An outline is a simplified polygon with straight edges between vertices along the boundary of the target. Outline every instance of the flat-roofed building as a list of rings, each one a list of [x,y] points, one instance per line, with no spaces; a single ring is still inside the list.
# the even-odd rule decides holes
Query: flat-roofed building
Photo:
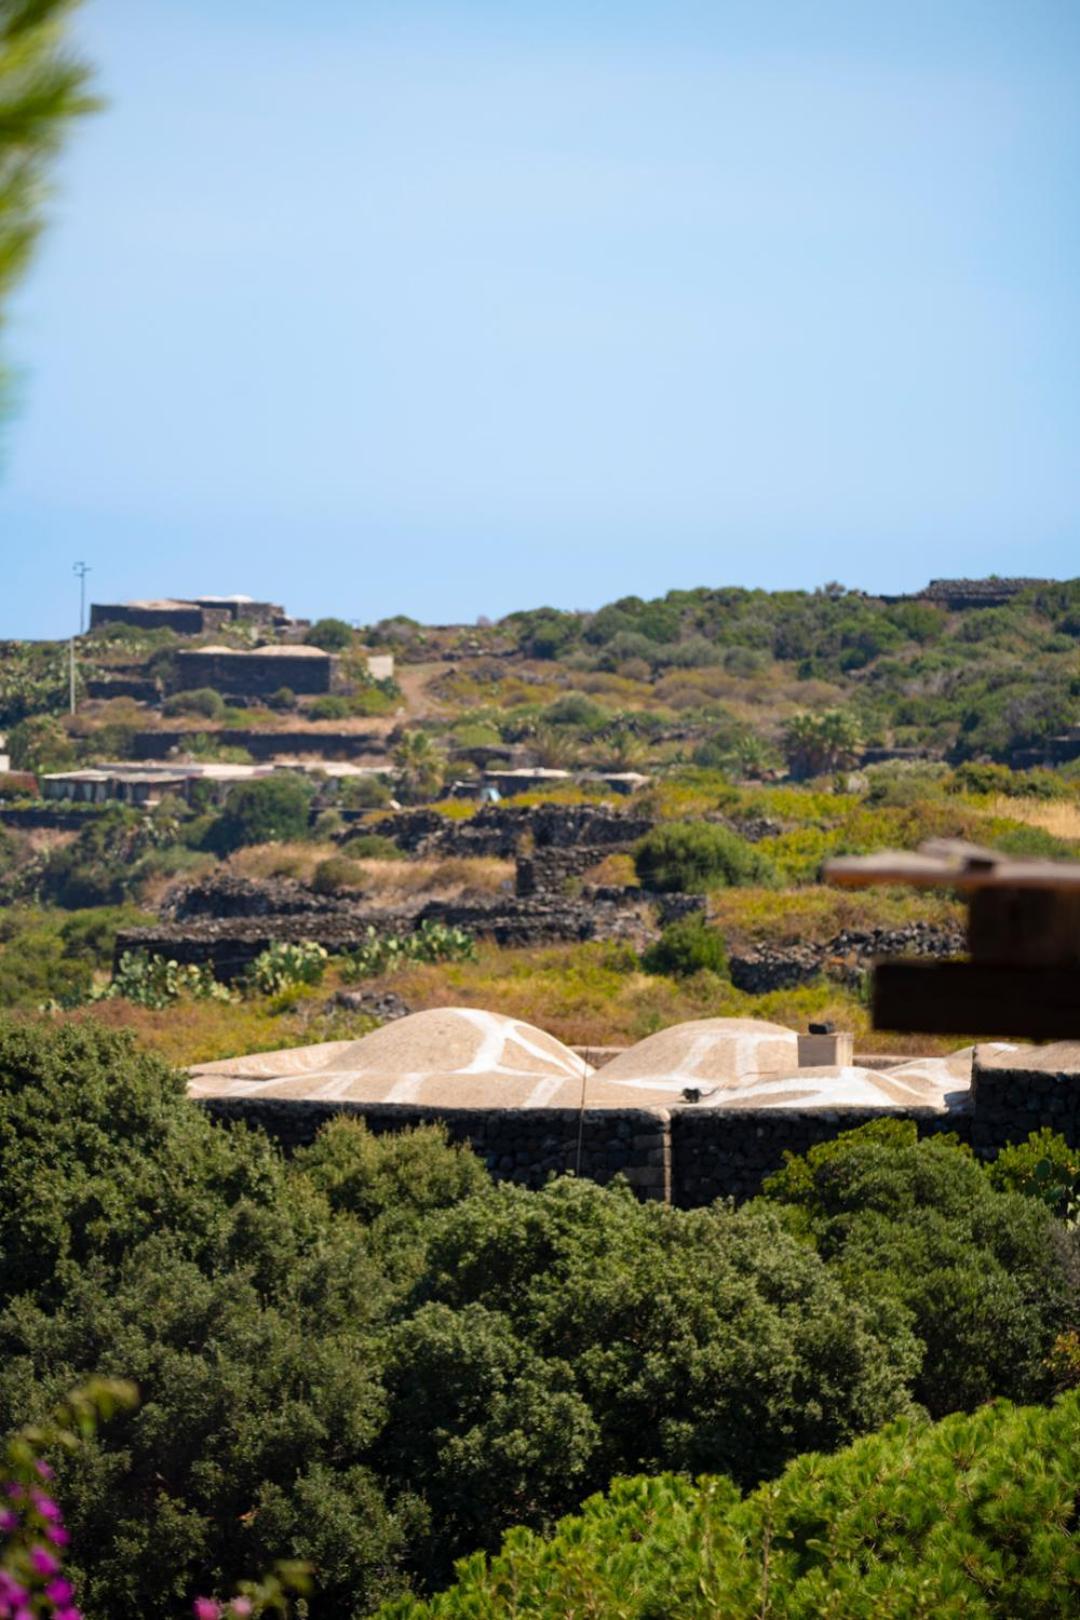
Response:
[[[184,690],[212,688],[227,696],[243,700],[269,697],[285,686],[298,695],[316,695],[330,693],[333,687],[339,660],[314,646],[286,644],[266,646],[248,651],[218,646],[179,650],[176,655],[180,687]]]

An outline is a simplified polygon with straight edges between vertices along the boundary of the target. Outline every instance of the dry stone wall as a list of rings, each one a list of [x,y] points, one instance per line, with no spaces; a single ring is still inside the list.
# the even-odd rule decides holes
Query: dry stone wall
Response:
[[[1039,1077],[1024,1069],[996,1069],[991,1078],[977,1073],[970,1104],[943,1114],[929,1109],[716,1109],[679,1105],[668,1110],[434,1109],[408,1105],[289,1101],[264,1097],[203,1099],[199,1102],[217,1121],[242,1121],[262,1128],[289,1150],[310,1142],[327,1121],[342,1115],[362,1119],[376,1134],[426,1123],[443,1123],[452,1141],[470,1144],[495,1178],[538,1188],[552,1175],[573,1172],[604,1183],[622,1174],[643,1198],[663,1199],[685,1208],[704,1206],[722,1197],[741,1201],[758,1193],[765,1178],[782,1167],[786,1153],[804,1154],[816,1145],[883,1117],[913,1120],[921,1137],[950,1134],[971,1145],[980,1158],[991,1159],[1007,1144],[1024,1140],[1029,1132],[1047,1124],[1080,1148],[1080,1066]]]
[[[220,1122],[240,1121],[261,1127],[288,1150],[310,1143],[326,1122],[339,1116],[361,1118],[376,1135],[432,1123],[442,1123],[452,1141],[470,1145],[496,1179],[538,1189],[553,1175],[575,1173],[604,1184],[622,1174],[643,1199],[671,1200],[671,1143],[668,1114],[662,1110],[516,1110],[426,1109],[408,1105],[286,1101],[261,1098],[202,1099],[199,1105]]]

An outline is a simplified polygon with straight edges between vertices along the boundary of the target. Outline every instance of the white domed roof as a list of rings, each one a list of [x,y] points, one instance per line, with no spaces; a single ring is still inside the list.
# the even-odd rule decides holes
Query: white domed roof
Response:
[[[192,1071],[192,1096],[254,1095],[313,1100],[358,1100],[439,1104],[443,1106],[570,1106],[569,1095],[577,1102],[582,1078],[593,1071],[556,1038],[521,1020],[475,1008],[435,1008],[394,1021],[357,1040],[261,1054],[202,1065]],[[557,1096],[567,1086],[567,1098]]]
[[[798,1066],[798,1036],[790,1029],[767,1021],[748,1018],[717,1018],[683,1022],[645,1038],[603,1067],[604,1081],[634,1088],[661,1089],[678,1095],[685,1089],[727,1089],[770,1076],[792,1073]]]

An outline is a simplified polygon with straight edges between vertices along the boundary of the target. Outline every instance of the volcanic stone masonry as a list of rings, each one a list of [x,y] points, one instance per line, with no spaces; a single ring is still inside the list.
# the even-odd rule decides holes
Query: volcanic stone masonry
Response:
[[[603,1183],[623,1174],[641,1198],[667,1201],[684,1208],[703,1206],[721,1197],[742,1200],[759,1193],[764,1178],[783,1167],[786,1153],[803,1155],[813,1146],[876,1120],[889,1118],[913,1120],[920,1137],[950,1134],[971,1145],[981,1159],[993,1159],[1002,1148],[1047,1125],[1080,1148],[1080,1044],[1066,1042],[1052,1048],[976,1049],[971,1099],[966,1107],[942,1112],[928,1108],[745,1109],[729,1110],[681,1106],[669,1110],[465,1109],[425,1108],[403,1104],[280,1100],[264,1097],[205,1097],[198,1104],[220,1122],[242,1121],[265,1130],[288,1150],[310,1143],[324,1123],[341,1116],[359,1118],[376,1134],[428,1124],[441,1124],[453,1142],[468,1143],[494,1176],[536,1189],[553,1174],[574,1172]]]

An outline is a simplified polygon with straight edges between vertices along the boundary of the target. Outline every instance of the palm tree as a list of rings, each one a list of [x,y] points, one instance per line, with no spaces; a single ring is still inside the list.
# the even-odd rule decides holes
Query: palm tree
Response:
[[[402,734],[393,751],[393,761],[396,769],[395,792],[404,803],[418,803],[435,797],[443,783],[446,764],[445,758],[425,732],[413,731]]]
[[[63,48],[64,26],[74,0],[0,0],[0,311],[17,278],[25,268],[42,225],[46,173],[71,120],[96,108],[97,103],[86,91],[88,68]]]
[[[817,716],[805,713],[795,715],[784,725],[782,746],[792,776],[803,779],[846,768],[855,763],[860,745],[858,722],[844,710],[834,709]]]

